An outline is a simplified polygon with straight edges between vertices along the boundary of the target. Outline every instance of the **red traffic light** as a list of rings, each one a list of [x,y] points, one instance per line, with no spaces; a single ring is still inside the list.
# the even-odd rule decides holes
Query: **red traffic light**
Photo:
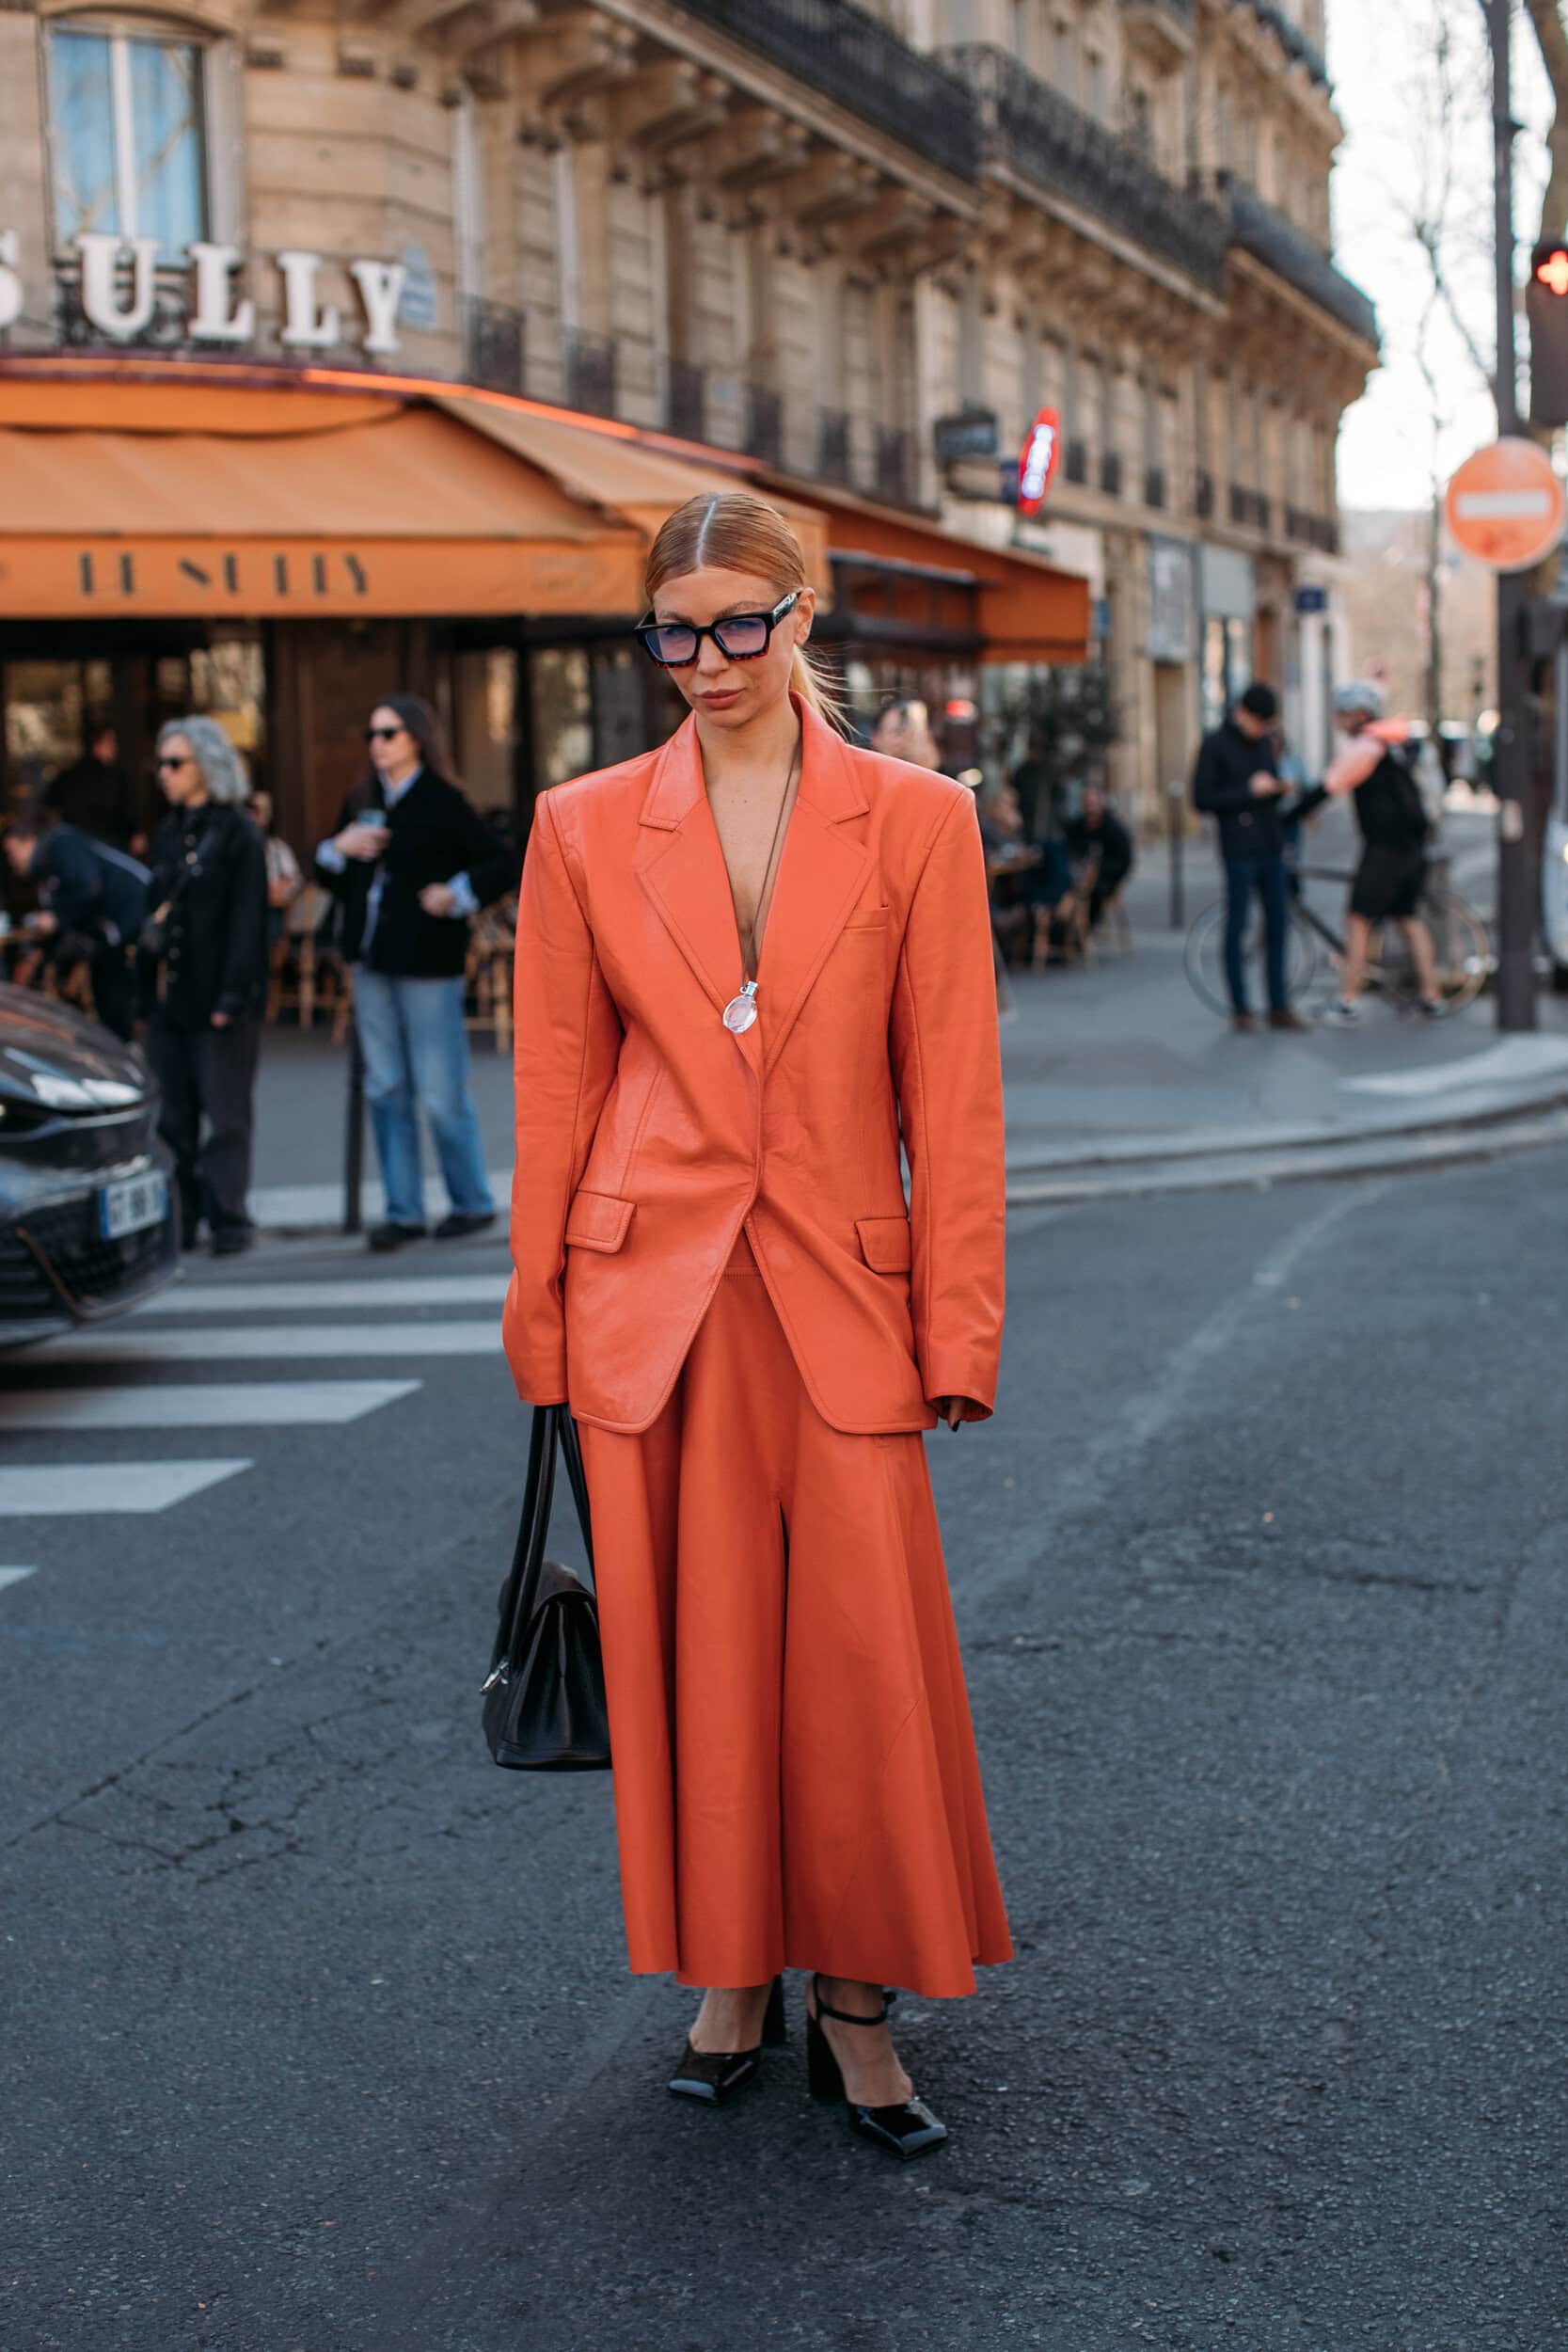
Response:
[[[1538,250],[1534,262],[1533,275],[1536,281],[1549,289],[1554,295],[1560,297],[1568,295],[1568,250],[1560,246]]]

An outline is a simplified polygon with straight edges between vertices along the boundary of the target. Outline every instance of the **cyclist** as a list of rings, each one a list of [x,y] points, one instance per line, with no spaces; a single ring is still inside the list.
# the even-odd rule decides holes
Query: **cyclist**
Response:
[[[1292,818],[1307,814],[1329,797],[1354,793],[1355,818],[1364,847],[1352,887],[1339,997],[1324,1018],[1330,1025],[1355,1026],[1361,1018],[1357,1005],[1374,926],[1396,920],[1405,938],[1417,974],[1421,1011],[1431,1019],[1444,1013],[1431,933],[1418,912],[1427,873],[1426,842],[1431,829],[1409,750],[1411,732],[1407,721],[1384,719],[1382,691],[1370,681],[1356,681],[1338,690],[1335,697],[1336,723],[1347,739],[1318,787],[1291,810]]]

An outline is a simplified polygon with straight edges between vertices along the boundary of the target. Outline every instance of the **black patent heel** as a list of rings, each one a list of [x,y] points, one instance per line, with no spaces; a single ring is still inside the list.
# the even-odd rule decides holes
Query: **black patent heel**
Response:
[[[852,2128],[889,2153],[908,2161],[942,2144],[949,2137],[946,2127],[918,2096],[899,2105],[871,2108],[849,2099],[845,2088],[842,2070],[818,2019],[824,2016],[847,2025],[874,2026],[886,2022],[897,1994],[885,1991],[880,2010],[873,2016],[860,2016],[830,2007],[822,2000],[819,1977],[814,1977],[812,1986],[814,2007],[807,2010],[807,2071],[810,2094],[818,2101],[845,2104]]]
[[[769,1990],[759,2047],[740,2053],[714,2053],[694,2051],[689,2037],[676,2069],[666,2086],[673,2094],[717,2106],[751,2082],[760,2070],[762,2048],[783,2045],[785,2037],[783,1976],[775,1977]]]

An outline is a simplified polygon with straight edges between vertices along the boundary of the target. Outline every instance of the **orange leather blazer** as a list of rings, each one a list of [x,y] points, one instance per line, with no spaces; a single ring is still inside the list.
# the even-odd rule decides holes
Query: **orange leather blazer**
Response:
[[[853,747],[804,707],[802,766],[761,949],[754,1025],[737,1038],[721,1015],[743,983],[742,949],[691,720],[657,751],[551,789],[538,801],[521,889],[515,961],[515,1161],[504,1343],[519,1394],[536,1404],[568,1401],[582,1422],[616,1432],[644,1431],[662,1410],[743,1226],[812,1401],[828,1423],[847,1432],[899,1432],[933,1425],[932,1398],[962,1394],[991,1410],[1004,1308],[1004,1133],[993,963],[983,853],[972,794],[948,779]]]

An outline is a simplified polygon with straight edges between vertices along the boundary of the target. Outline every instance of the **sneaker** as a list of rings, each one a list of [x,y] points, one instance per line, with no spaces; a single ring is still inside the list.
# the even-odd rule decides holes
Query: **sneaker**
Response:
[[[1422,1016],[1430,1021],[1438,1021],[1447,1017],[1449,1009],[1445,1001],[1441,999],[1429,1000],[1424,998],[1419,1000],[1419,1009]]]
[[[369,1249],[377,1253],[387,1253],[425,1237],[426,1228],[423,1223],[414,1224],[388,1221],[372,1227],[367,1236]]]
[[[462,1213],[453,1211],[440,1220],[434,1231],[434,1239],[440,1241],[467,1236],[487,1229],[497,1221],[497,1212],[493,1210],[485,1213]]]
[[[1362,1025],[1362,1017],[1358,1008],[1340,999],[1337,1001],[1323,1015],[1323,1025],[1336,1027],[1352,1027]]]

